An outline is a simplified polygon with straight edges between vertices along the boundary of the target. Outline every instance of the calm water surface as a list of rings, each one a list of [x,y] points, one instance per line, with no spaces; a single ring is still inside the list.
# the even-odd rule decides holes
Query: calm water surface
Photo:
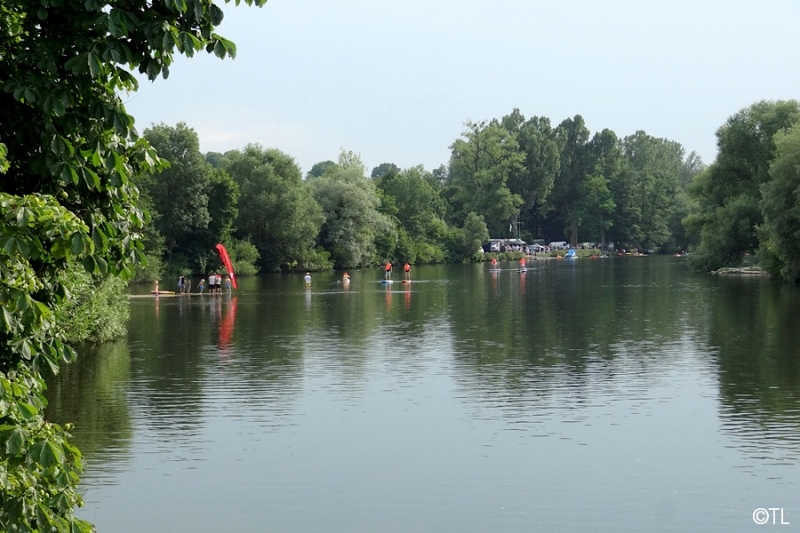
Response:
[[[73,435],[88,460],[82,485],[87,506],[80,512],[103,532],[441,532],[753,531],[755,508],[783,508],[785,526],[760,526],[789,532],[800,527],[800,291],[763,280],[690,274],[681,258],[651,257],[589,261],[538,261],[522,276],[508,263],[500,274],[490,274],[486,265],[417,267],[414,284],[381,286],[379,269],[353,272],[349,289],[336,282],[338,275],[317,274],[309,291],[298,274],[245,279],[233,297],[133,298],[128,340],[89,351],[50,385],[51,419],[78,423]]]

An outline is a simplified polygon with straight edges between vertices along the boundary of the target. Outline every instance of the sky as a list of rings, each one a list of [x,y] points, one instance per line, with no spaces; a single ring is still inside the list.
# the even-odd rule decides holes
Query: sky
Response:
[[[800,99],[800,0],[730,1],[676,0],[629,1],[463,0],[269,0],[263,8],[220,4],[226,15],[217,32],[237,44],[237,58],[221,60],[212,55],[176,56],[168,80],[140,81],[139,92],[123,96],[140,132],[153,124],[184,122],[198,133],[202,151],[226,152],[254,142],[292,155],[305,174],[317,162],[336,159],[342,149],[359,153],[368,170],[386,161],[403,168],[422,164],[429,170],[449,162],[449,146],[465,131],[465,122],[499,119],[517,107],[525,117],[547,116],[553,125],[579,114],[593,134],[609,127],[621,138],[639,131],[681,143],[687,154],[695,150],[707,164],[716,158],[716,131],[731,115],[760,100]]]

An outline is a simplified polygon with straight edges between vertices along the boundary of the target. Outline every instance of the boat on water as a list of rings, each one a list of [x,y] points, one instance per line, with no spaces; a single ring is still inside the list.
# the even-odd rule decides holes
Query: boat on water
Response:
[[[571,250],[568,250],[564,257],[566,258],[564,259],[575,259],[577,258],[577,254],[575,250],[573,249],[569,249]]]

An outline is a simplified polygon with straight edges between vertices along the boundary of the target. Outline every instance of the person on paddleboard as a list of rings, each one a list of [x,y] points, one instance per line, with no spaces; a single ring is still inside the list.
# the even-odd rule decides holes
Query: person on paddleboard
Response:
[[[391,280],[392,268],[392,264],[388,261],[385,266],[385,280]]]
[[[526,269],[526,259],[527,258],[523,257],[519,260],[519,263],[520,269]]]
[[[350,281],[350,277],[348,273],[346,272],[345,272],[342,277],[342,282],[345,283],[349,283]]]
[[[497,261],[495,257],[491,258],[491,267],[493,268],[497,268]]]
[[[306,286],[310,288],[312,280],[311,276],[309,272],[307,272],[304,278]]]
[[[403,268],[406,282],[407,281],[411,281],[411,267],[409,263],[405,263]]]

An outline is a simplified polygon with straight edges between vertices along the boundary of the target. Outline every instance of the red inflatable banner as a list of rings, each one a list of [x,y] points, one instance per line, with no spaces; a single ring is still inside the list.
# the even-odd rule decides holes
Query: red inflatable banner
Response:
[[[234,272],[233,266],[231,262],[230,258],[226,249],[222,244],[217,244],[216,248],[225,267],[229,275],[234,289],[238,289],[238,287]]]

